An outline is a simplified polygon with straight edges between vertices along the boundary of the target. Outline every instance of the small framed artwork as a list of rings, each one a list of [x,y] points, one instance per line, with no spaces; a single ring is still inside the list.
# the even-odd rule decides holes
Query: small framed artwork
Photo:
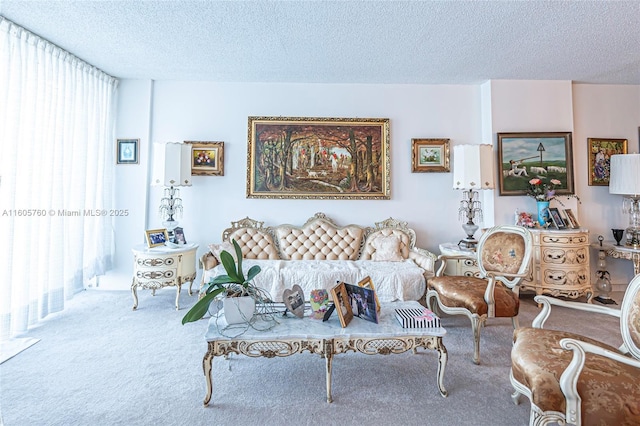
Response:
[[[577,229],[581,226],[576,217],[571,209],[564,209],[564,212],[568,220],[568,226],[571,226],[571,228]]]
[[[174,243],[177,244],[183,245],[187,244],[185,236],[182,227],[178,227],[174,228]]]
[[[450,172],[450,154],[449,139],[412,139],[412,172]]]
[[[627,154],[628,139],[610,139],[588,138],[588,165],[589,175],[588,186],[608,186],[610,177],[610,156],[616,154]]]
[[[374,292],[374,296],[376,305],[376,311],[380,311],[380,304],[376,294],[375,291],[374,285],[370,277],[370,276],[365,277],[365,278],[358,282],[358,286],[366,288],[371,290]]]
[[[117,139],[116,154],[116,164],[139,164],[139,154],[138,149],[139,143],[139,139]]]
[[[567,227],[567,226],[562,218],[558,209],[556,208],[548,208],[553,223],[557,229],[563,229]]]
[[[344,329],[349,324],[353,317],[353,313],[350,302],[349,296],[347,292],[345,282],[339,282],[336,286],[331,289],[331,292],[334,304],[340,320],[341,325]]]
[[[154,229],[152,230],[148,230],[145,232],[147,245],[149,248],[164,245],[169,241],[169,238],[167,229]]]
[[[212,142],[190,141],[185,141],[185,143],[191,145],[191,175],[210,176],[224,176],[224,142]]]
[[[572,132],[544,132],[524,133],[497,133],[498,151],[499,195],[527,195],[530,179],[535,178],[549,180],[554,179],[560,181],[555,190],[556,195],[567,195],[574,194],[573,164],[572,149]]]

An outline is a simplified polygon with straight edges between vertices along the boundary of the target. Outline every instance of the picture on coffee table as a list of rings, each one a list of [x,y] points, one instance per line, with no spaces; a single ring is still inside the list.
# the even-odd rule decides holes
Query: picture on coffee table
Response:
[[[369,321],[376,323],[378,322],[377,315],[377,310],[375,294],[374,290],[350,284],[345,284],[346,290],[349,297],[352,310],[354,316]]]

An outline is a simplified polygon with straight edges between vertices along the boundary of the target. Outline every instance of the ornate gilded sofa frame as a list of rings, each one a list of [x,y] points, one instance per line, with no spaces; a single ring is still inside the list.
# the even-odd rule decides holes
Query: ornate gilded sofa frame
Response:
[[[510,378],[515,391],[512,397],[517,405],[520,395],[524,395],[531,401],[530,425],[544,425],[552,423],[578,425],[640,425],[640,275],[636,275],[627,287],[620,310],[611,307],[559,300],[544,296],[538,296],[534,299],[542,305],[542,310],[534,320],[531,327],[520,328],[514,332],[514,344],[511,355],[512,363]],[[565,331],[543,329],[544,324],[551,312],[552,305],[620,318],[620,329],[623,342],[618,349],[597,340]],[[598,316],[594,314],[593,319],[597,322]]]
[[[234,239],[240,244],[244,259],[292,261],[311,260],[321,260],[364,261],[375,260],[378,247],[375,242],[376,238],[395,236],[399,241],[398,250],[401,260],[410,260],[424,270],[423,276],[426,280],[434,275],[436,256],[427,250],[416,247],[416,235],[414,230],[408,227],[408,223],[391,218],[375,223],[373,227],[354,225],[339,226],[323,213],[317,213],[301,226],[286,224],[271,226],[264,226],[264,222],[255,220],[248,217],[238,221],[231,222],[231,227],[224,230],[222,234],[222,242],[229,242]],[[219,263],[211,252],[207,252],[200,259],[205,271],[202,275],[202,287],[210,277],[209,271]],[[422,298],[425,293],[420,290]]]

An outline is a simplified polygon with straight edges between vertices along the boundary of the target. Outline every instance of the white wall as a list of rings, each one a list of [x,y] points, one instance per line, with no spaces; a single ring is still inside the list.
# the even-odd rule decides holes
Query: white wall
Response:
[[[391,217],[407,221],[416,232],[418,245],[437,253],[439,242],[456,242],[464,237],[457,211],[462,194],[452,189],[451,173],[411,173],[411,138],[449,138],[452,145],[474,143],[495,143],[496,132],[531,131],[573,131],[575,187],[584,204],[576,207],[583,225],[603,234],[619,201],[602,187],[587,187],[585,137],[629,138],[630,147],[637,147],[637,130],[640,114],[640,86],[573,85],[570,81],[492,81],[480,86],[440,85],[254,84],[227,84],[207,82],[156,82],[125,80],[120,84],[117,138],[141,138],[141,164],[137,166],[116,166],[117,208],[135,210],[129,218],[121,218],[116,224],[116,269],[100,279],[99,287],[125,289],[130,286],[132,269],[131,246],[142,242],[144,229],[162,226],[156,212],[162,190],[149,186],[148,160],[150,143],[192,140],[225,142],[225,176],[193,176],[193,187],[181,189],[185,215],[180,221],[188,241],[200,244],[199,254],[204,252],[208,243],[220,241],[221,232],[233,221],[247,216],[271,224],[288,223],[301,224],[316,212],[323,212],[340,224],[356,223],[366,225]],[[248,116],[389,118],[391,133],[391,200],[278,200],[246,198]],[[500,197],[497,189],[485,199],[487,217],[483,226],[512,222],[514,210],[534,211],[534,201],[527,197]],[[612,271],[614,276],[627,281],[630,262],[618,261],[620,271]],[[592,220],[590,203],[595,199],[601,199],[602,212]],[[616,226],[625,224],[615,217]]]

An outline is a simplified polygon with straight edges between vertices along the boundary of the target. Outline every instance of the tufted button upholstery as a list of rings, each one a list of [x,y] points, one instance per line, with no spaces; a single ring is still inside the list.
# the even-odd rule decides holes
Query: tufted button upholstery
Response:
[[[351,225],[344,227],[339,227],[328,221],[321,219],[317,219],[300,228],[289,225],[285,225],[275,228],[275,234],[284,260],[358,260],[364,229],[355,225]]]
[[[270,259],[272,260],[279,259],[279,256],[271,235],[263,229],[240,228],[229,234],[229,241],[235,239],[238,243],[242,250],[243,258],[248,259]]]

